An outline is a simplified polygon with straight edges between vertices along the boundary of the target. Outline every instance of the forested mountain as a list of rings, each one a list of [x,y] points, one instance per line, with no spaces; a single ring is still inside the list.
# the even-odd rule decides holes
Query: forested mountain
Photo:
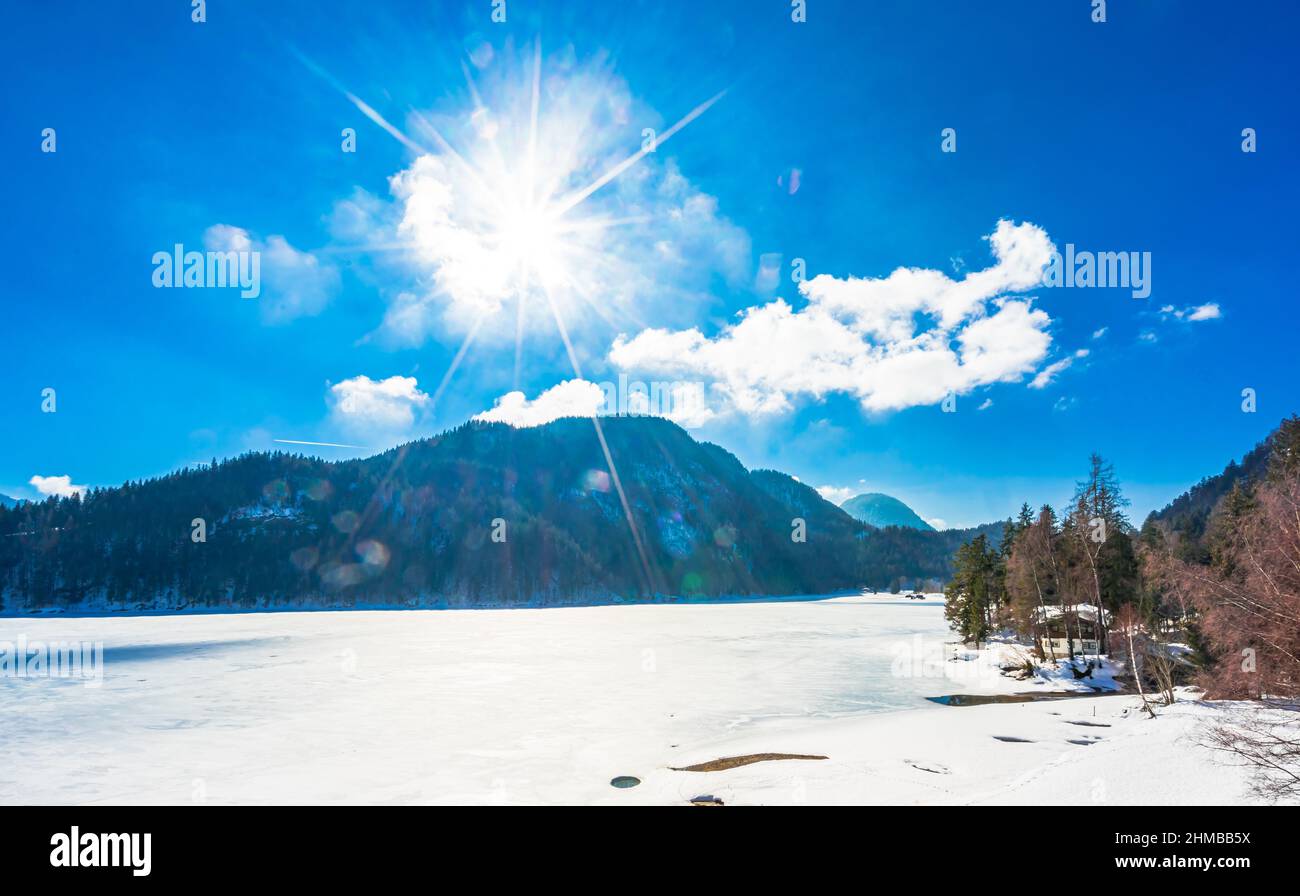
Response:
[[[866,527],[788,475],[766,470],[749,471],[732,455],[660,418],[626,417],[601,421],[635,525],[634,534],[590,419],[567,419],[527,430],[478,421],[364,460],[330,462],[283,453],[255,453],[149,480],[0,510],[0,597],[10,613],[57,607],[96,609],[244,608],[288,606],[453,606],[580,603],[670,595],[687,596],[812,594],[946,577],[958,535]]]
[[[1209,558],[1205,539],[1212,516],[1225,497],[1238,487],[1245,488],[1260,479],[1268,469],[1275,432],[1256,446],[1243,457],[1241,463],[1231,460],[1222,472],[1203,479],[1164,508],[1149,515],[1147,523],[1157,523],[1167,532],[1179,536],[1179,549],[1186,559],[1204,562]]]
[[[926,531],[935,531],[933,526],[928,523],[903,502],[891,496],[879,493],[867,493],[855,496],[843,502],[840,507],[852,517],[875,527],[898,526]]]

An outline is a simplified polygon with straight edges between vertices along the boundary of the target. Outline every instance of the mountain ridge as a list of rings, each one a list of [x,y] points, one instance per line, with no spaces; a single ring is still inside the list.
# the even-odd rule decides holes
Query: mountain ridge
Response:
[[[51,608],[114,611],[392,607],[548,606],[635,600],[821,594],[861,588],[894,589],[947,578],[956,547],[979,530],[930,531],[866,525],[784,472],[747,468],[725,448],[699,441],[662,417],[607,417],[601,424],[619,476],[615,483],[590,418],[568,418],[530,429],[477,421],[365,458],[337,462],[282,452],[253,452],[209,466],[186,468],[156,479],[0,510],[0,611],[37,613]]]

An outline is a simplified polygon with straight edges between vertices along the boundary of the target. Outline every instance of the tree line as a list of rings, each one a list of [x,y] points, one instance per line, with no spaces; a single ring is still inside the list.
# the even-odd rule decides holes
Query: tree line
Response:
[[[1294,719],[1300,703],[1300,417],[1287,418],[1241,465],[1231,463],[1222,475],[1205,480],[1136,529],[1125,516],[1127,504],[1112,465],[1095,453],[1069,504],[1059,511],[1046,504],[1035,513],[1027,504],[1005,526],[1000,546],[981,535],[960,546],[946,593],[946,618],[963,640],[982,644],[994,633],[1008,631],[1033,643],[1040,660],[1075,662],[1075,640],[1084,640],[1085,609],[1094,606],[1098,652],[1123,658],[1144,701],[1172,703],[1174,686],[1182,681],[1200,686],[1208,698],[1264,701],[1286,713],[1261,722],[1258,714],[1215,729],[1214,744],[1246,759],[1261,772],[1257,784],[1270,796],[1300,794],[1300,726]],[[1065,628],[1066,651],[1057,657],[1047,636],[1054,621]]]

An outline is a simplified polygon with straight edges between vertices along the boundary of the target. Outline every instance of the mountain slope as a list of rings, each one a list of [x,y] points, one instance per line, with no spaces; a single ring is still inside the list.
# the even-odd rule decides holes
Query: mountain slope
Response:
[[[0,507],[12,507],[18,504],[17,500],[6,495],[0,493]]]
[[[1148,518],[1166,526],[1169,531],[1176,532],[1194,540],[1204,536],[1209,518],[1221,499],[1238,483],[1245,484],[1262,476],[1266,470],[1271,452],[1271,437],[1258,445],[1244,456],[1241,463],[1231,460],[1222,472],[1204,478],[1161,510],[1153,512]]]
[[[909,507],[901,501],[888,495],[877,493],[864,493],[848,499],[840,505],[841,509],[856,519],[878,528],[890,526],[899,526],[926,531],[935,531],[934,527],[927,523]]]
[[[0,511],[0,551],[0,593],[8,610],[60,606],[149,608],[388,605],[449,606],[571,603],[669,594],[699,596],[819,593],[857,587],[865,582],[862,542],[868,530],[795,480],[769,471],[752,472],[718,446],[698,443],[673,423],[657,418],[605,418],[602,424],[636,528],[634,536],[590,419],[568,419],[528,430],[478,422],[362,460],[333,463],[286,454],[250,454],[210,467],[181,471],[163,478]],[[796,517],[805,520],[806,541],[792,539]],[[206,539],[191,537],[201,518]]]
[[[1179,536],[1178,551],[1184,559],[1199,562],[1209,562],[1207,534],[1210,530],[1214,515],[1223,503],[1224,498],[1238,486],[1246,488],[1266,475],[1279,430],[1275,430],[1242,457],[1241,463],[1231,460],[1222,472],[1204,478],[1161,510],[1153,512],[1147,518],[1147,525],[1157,525],[1167,533]]]

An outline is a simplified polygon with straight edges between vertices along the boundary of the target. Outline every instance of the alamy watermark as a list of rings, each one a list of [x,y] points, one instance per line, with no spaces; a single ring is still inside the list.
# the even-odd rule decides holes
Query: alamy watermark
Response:
[[[20,635],[16,641],[0,640],[0,677],[11,679],[75,679],[83,681],[87,688],[98,688],[103,682],[103,642],[69,641],[51,642],[27,639],[26,635]]]
[[[218,251],[185,251],[183,244],[177,243],[170,252],[160,251],[151,256],[154,267],[152,282],[155,288],[216,288],[239,287],[243,298],[257,298],[260,294],[260,251],[249,249]]]
[[[1072,243],[1066,243],[1064,256],[1055,251],[1043,277],[1043,285],[1047,287],[1086,288],[1122,288],[1131,290],[1133,298],[1144,299],[1151,295],[1151,251],[1137,252],[1095,252],[1077,249]]]
[[[617,383],[606,381],[596,383],[605,395],[599,413],[605,416],[660,416],[672,418],[690,418],[707,412],[704,383],[693,381],[676,381],[670,382],[629,380],[628,374],[620,374]]]

